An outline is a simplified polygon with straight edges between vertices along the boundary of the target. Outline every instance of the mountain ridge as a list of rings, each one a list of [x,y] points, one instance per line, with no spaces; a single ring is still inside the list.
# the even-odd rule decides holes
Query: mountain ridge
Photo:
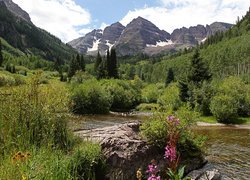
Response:
[[[88,41],[86,44],[86,39],[93,38],[93,32],[97,30],[95,30],[83,36],[67,43],[78,51],[79,53],[92,55],[97,53],[99,50],[101,54],[105,54],[106,50],[114,47],[117,49],[118,55],[122,56],[133,55],[140,53],[151,55],[166,51],[178,50],[176,49],[187,47],[187,48],[192,47],[206,40],[205,39],[214,34],[218,31],[225,31],[234,25],[222,22],[215,22],[209,25],[204,26],[204,25],[191,26],[188,28],[184,27],[174,30],[171,34],[165,31],[166,30],[161,30],[150,21],[139,16],[131,21],[126,27],[122,25],[118,22],[110,25],[103,30],[99,29],[100,33],[99,37],[96,36],[93,42]],[[123,30],[116,34],[116,41],[112,40],[111,42],[107,37],[104,41],[102,35],[105,31],[105,30],[115,25],[114,24],[120,24]],[[90,53],[88,50],[88,48],[92,50]],[[109,43],[108,45],[104,42]],[[119,33],[120,37],[118,38]],[[116,31],[114,27],[114,31]],[[78,42],[77,44],[74,42]]]

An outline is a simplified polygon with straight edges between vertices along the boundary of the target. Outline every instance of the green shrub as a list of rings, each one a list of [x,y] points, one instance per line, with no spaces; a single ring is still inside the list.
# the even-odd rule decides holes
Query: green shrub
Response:
[[[167,115],[162,113],[163,114],[155,114],[142,124],[141,129],[142,136],[147,138],[148,141],[153,144],[161,148],[163,148],[166,143],[166,138],[168,135],[168,125],[166,119]],[[180,134],[183,139],[187,139],[190,141],[195,141],[194,135],[192,133],[189,129],[191,126],[195,125],[195,124],[199,118],[199,114],[197,112],[191,111],[191,108],[184,106],[174,113],[174,115],[180,119],[180,124],[179,126],[181,130],[181,134]],[[191,136],[193,137],[191,138],[187,138]],[[184,140],[180,142],[186,142]]]
[[[71,99],[71,106],[70,108],[72,112],[79,114],[103,114],[108,113],[111,106],[111,98],[109,92],[105,91],[105,89],[99,84],[97,80],[89,80],[84,83],[85,84],[76,85],[73,87],[71,91],[72,91],[70,99]]]
[[[146,86],[146,87],[142,89],[142,101],[146,103],[156,103],[157,101],[157,100],[162,93],[165,87],[164,88],[164,84],[157,83],[159,84],[150,84]]]
[[[211,111],[215,117],[216,117],[219,122],[228,123],[230,123],[230,121],[236,118],[237,118],[238,115],[237,110],[238,112],[239,103],[237,102],[237,98],[226,95],[218,95],[214,97],[213,96],[210,107]]]
[[[173,110],[177,110],[181,105],[181,101],[179,95],[180,94],[179,89],[177,85],[178,84],[170,84],[164,91],[162,95],[161,95],[157,101],[162,107],[163,109],[171,112]]]
[[[225,79],[220,83],[216,89],[216,94],[213,98],[210,107],[212,114],[216,117],[218,121],[226,123],[230,123],[233,119],[240,115],[241,116],[246,116],[250,114],[249,105],[249,85],[245,84],[240,78],[231,76]]]
[[[159,104],[154,103],[146,104],[148,103],[143,103],[139,105],[136,107],[137,112],[138,111],[146,112],[151,111],[153,112],[159,110],[160,107]]]
[[[94,79],[94,76],[91,75],[85,72],[81,71],[77,71],[75,75],[72,77],[70,82],[73,83],[83,83],[88,80]]]
[[[102,81],[102,85],[106,91],[110,93],[112,101],[111,106],[111,110],[118,111],[126,111],[135,108],[136,105],[139,104],[141,98],[140,97],[140,93],[130,81],[120,80],[110,79],[112,80],[104,80]]]

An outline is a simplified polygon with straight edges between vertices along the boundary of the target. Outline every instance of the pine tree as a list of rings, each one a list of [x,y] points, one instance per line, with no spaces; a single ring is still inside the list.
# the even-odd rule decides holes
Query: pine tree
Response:
[[[210,80],[211,78],[211,74],[210,76],[209,70],[205,63],[203,61],[201,57],[198,49],[197,48],[191,60],[191,66],[189,72],[188,78],[188,82],[192,82],[196,85],[198,86],[201,85],[202,82],[206,80]]]
[[[169,68],[167,74],[166,83],[165,81],[165,86],[167,86],[169,84],[174,81],[174,73],[172,68]]]
[[[108,66],[108,76],[111,78],[118,78],[117,62],[116,52],[115,49],[112,48],[111,50],[110,57],[110,64]]]
[[[85,66],[86,68],[85,61],[83,55],[81,55],[80,60],[80,69],[83,71],[85,71]]]
[[[68,75],[69,78],[73,77],[78,69],[78,67],[79,67],[75,57],[73,56],[71,60],[69,68]]]
[[[102,58],[99,52],[98,50],[98,52],[95,63],[94,67],[95,71],[98,71],[99,66],[102,62]]]
[[[2,44],[0,39],[0,67],[1,67],[3,63],[3,59],[2,48]]]
[[[180,92],[179,96],[181,100],[181,101],[186,102],[188,101],[189,97],[188,90],[189,92],[188,83],[182,80],[183,81],[179,81],[179,86]]]

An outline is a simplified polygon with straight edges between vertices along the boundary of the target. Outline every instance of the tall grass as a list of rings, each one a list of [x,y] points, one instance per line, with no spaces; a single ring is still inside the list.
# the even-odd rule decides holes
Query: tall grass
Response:
[[[40,78],[42,77],[42,73],[36,73],[25,85],[14,87],[10,87],[0,88],[0,175],[0,179],[44,179],[82,179],[79,173],[83,173],[86,179],[95,179],[97,172],[101,172],[103,161],[99,145],[88,143],[83,144],[69,131],[67,126],[66,115],[68,111],[67,107],[69,103],[68,92],[64,84],[55,81],[49,84],[41,84]],[[19,151],[32,154],[25,159],[13,157]],[[85,154],[92,154],[91,156]],[[88,169],[85,167],[92,167]]]

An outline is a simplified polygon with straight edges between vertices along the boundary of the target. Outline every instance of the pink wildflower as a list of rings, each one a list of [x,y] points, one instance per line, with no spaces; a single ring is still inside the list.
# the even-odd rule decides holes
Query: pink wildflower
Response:
[[[150,180],[160,180],[161,179],[160,176],[157,176],[157,177],[153,174],[147,179]]]
[[[165,154],[164,158],[167,159],[171,160],[169,161],[171,162],[177,159],[175,158],[177,157],[176,154],[176,147],[167,145],[165,148]]]
[[[172,123],[175,123],[175,125],[179,125],[180,124],[180,120],[174,116],[172,115],[171,115],[167,117],[167,120]]]

